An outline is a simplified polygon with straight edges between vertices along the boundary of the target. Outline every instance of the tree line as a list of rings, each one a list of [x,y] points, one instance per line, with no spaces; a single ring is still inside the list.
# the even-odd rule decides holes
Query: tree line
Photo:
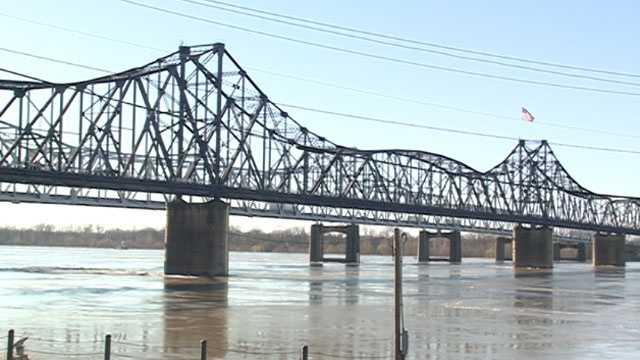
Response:
[[[59,228],[49,224],[41,224],[28,228],[0,227],[0,245],[79,247],[118,248],[123,245],[132,249],[164,249],[164,229],[145,228],[132,230],[116,229],[106,229],[100,226],[67,227]],[[303,228],[293,228],[268,232],[256,229],[244,232],[235,227],[231,227],[229,233],[229,251],[264,252],[281,252],[304,253],[308,252],[310,234]],[[377,231],[371,228],[361,228],[360,247],[362,255],[391,255],[391,241],[393,234],[393,228],[387,228]],[[495,236],[469,233],[462,233],[462,248],[464,257],[495,257]],[[342,234],[330,234],[324,234],[324,251],[329,254],[345,254],[345,242]],[[430,254],[434,256],[448,256],[449,245],[447,240],[435,238],[431,241]],[[418,239],[414,236],[408,236],[404,251],[406,255],[413,256],[417,255]],[[630,251],[640,253],[640,243],[634,241],[628,247]]]
[[[164,249],[164,229],[145,228],[132,230],[118,229],[106,229],[97,225],[91,225],[80,227],[65,227],[61,228],[48,224],[41,224],[28,228],[0,227],[0,245],[75,247],[118,248],[124,244],[129,249]],[[284,252],[307,253],[309,244],[309,233],[303,228],[293,228],[268,232],[256,229],[244,232],[232,226],[229,233],[229,247],[231,251],[268,252]],[[390,228],[377,231],[366,228],[361,229],[360,243],[361,255],[391,255],[391,241],[394,230]],[[463,234],[463,256],[488,257],[494,256],[495,246],[495,237],[470,234]],[[345,242],[342,234],[325,234],[324,239],[325,254],[345,254]],[[433,239],[430,253],[435,256],[448,256],[448,242],[443,239]],[[416,237],[409,236],[405,248],[405,254],[410,255],[417,255],[418,240]]]

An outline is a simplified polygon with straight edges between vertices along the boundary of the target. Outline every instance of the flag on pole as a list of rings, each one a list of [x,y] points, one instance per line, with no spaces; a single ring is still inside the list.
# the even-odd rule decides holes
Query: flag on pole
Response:
[[[535,118],[526,108],[522,107],[521,118],[524,120],[529,122],[533,122]]]

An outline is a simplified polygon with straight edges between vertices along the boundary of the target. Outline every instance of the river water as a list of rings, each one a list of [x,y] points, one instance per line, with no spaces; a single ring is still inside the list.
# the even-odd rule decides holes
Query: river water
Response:
[[[312,359],[391,358],[393,315],[393,269],[391,257],[363,256],[359,268],[330,263],[321,268],[309,268],[306,254],[259,253],[230,253],[230,277],[224,281],[193,281],[185,279],[165,279],[162,274],[163,251],[0,246],[0,349],[6,348],[6,330],[14,327],[17,337],[29,336],[26,349],[31,359],[102,359],[104,334],[112,334],[112,358],[159,359],[199,359],[199,340],[208,339],[209,359],[297,359],[300,346],[308,343]],[[486,259],[464,259],[461,265],[437,264],[417,266],[413,258],[406,258],[404,267],[405,325],[410,335],[409,359],[638,359],[640,355],[640,265],[632,262],[623,270],[595,270],[588,264],[558,263],[551,273],[537,272],[514,273],[509,263],[498,265]]]

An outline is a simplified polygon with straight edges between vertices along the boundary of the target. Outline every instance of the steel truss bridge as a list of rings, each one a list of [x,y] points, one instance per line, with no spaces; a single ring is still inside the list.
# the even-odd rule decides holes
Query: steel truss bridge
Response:
[[[220,43],[208,45],[186,47],[143,66],[91,80],[62,84],[36,80],[0,80],[0,201],[67,204],[154,209],[164,209],[166,203],[178,195],[198,201],[222,197],[232,205],[232,214],[253,216],[466,230],[510,235],[514,223],[548,225],[556,228],[612,232],[640,235],[640,199],[592,193],[576,182],[561,165],[547,142],[519,142],[501,163],[483,173],[446,156],[415,150],[365,150],[338,145],[304,127],[267,96]]]

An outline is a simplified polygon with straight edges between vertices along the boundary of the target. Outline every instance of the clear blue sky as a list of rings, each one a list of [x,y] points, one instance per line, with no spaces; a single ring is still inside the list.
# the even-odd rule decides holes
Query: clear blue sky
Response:
[[[222,42],[274,101],[396,120],[518,137],[588,145],[640,150],[638,139],[544,126],[543,122],[598,129],[633,135],[639,134],[638,114],[640,97],[599,94],[506,82],[425,69],[338,53],[237,31],[140,8],[117,0],[89,1],[4,0],[1,13],[173,51],[180,45]],[[637,38],[640,28],[637,18],[640,6],[636,1],[603,2],[599,1],[339,1],[241,0],[233,3],[292,15],[425,41],[553,62],[635,73],[639,73]],[[335,117],[291,109],[289,113],[303,124],[337,143],[365,148],[411,148],[440,153],[459,159],[480,170],[487,169],[502,159],[513,146],[513,142],[406,128]],[[146,63],[164,53],[69,33],[0,16],[1,47],[38,54],[116,71]],[[138,0],[145,3],[233,24],[322,43],[432,64],[536,80],[640,92],[640,87],[625,87],[590,81],[584,81],[447,58],[437,55],[385,47],[235,15],[174,0]],[[638,155],[599,152],[557,147],[556,153],[570,173],[585,186],[595,191],[638,196]],[[23,225],[40,222],[63,224],[72,215],[77,223],[101,223],[107,226],[162,226],[164,215],[160,212],[127,212],[97,209],[0,204],[5,223]],[[71,81],[101,75],[96,72],[0,52],[0,66],[54,81]],[[375,97],[254,72],[253,68],[310,78],[352,87],[474,110],[511,116],[513,120],[498,119]],[[539,121],[531,124],[518,120],[521,106],[527,107]],[[270,228],[274,223],[266,219],[259,224]]]

